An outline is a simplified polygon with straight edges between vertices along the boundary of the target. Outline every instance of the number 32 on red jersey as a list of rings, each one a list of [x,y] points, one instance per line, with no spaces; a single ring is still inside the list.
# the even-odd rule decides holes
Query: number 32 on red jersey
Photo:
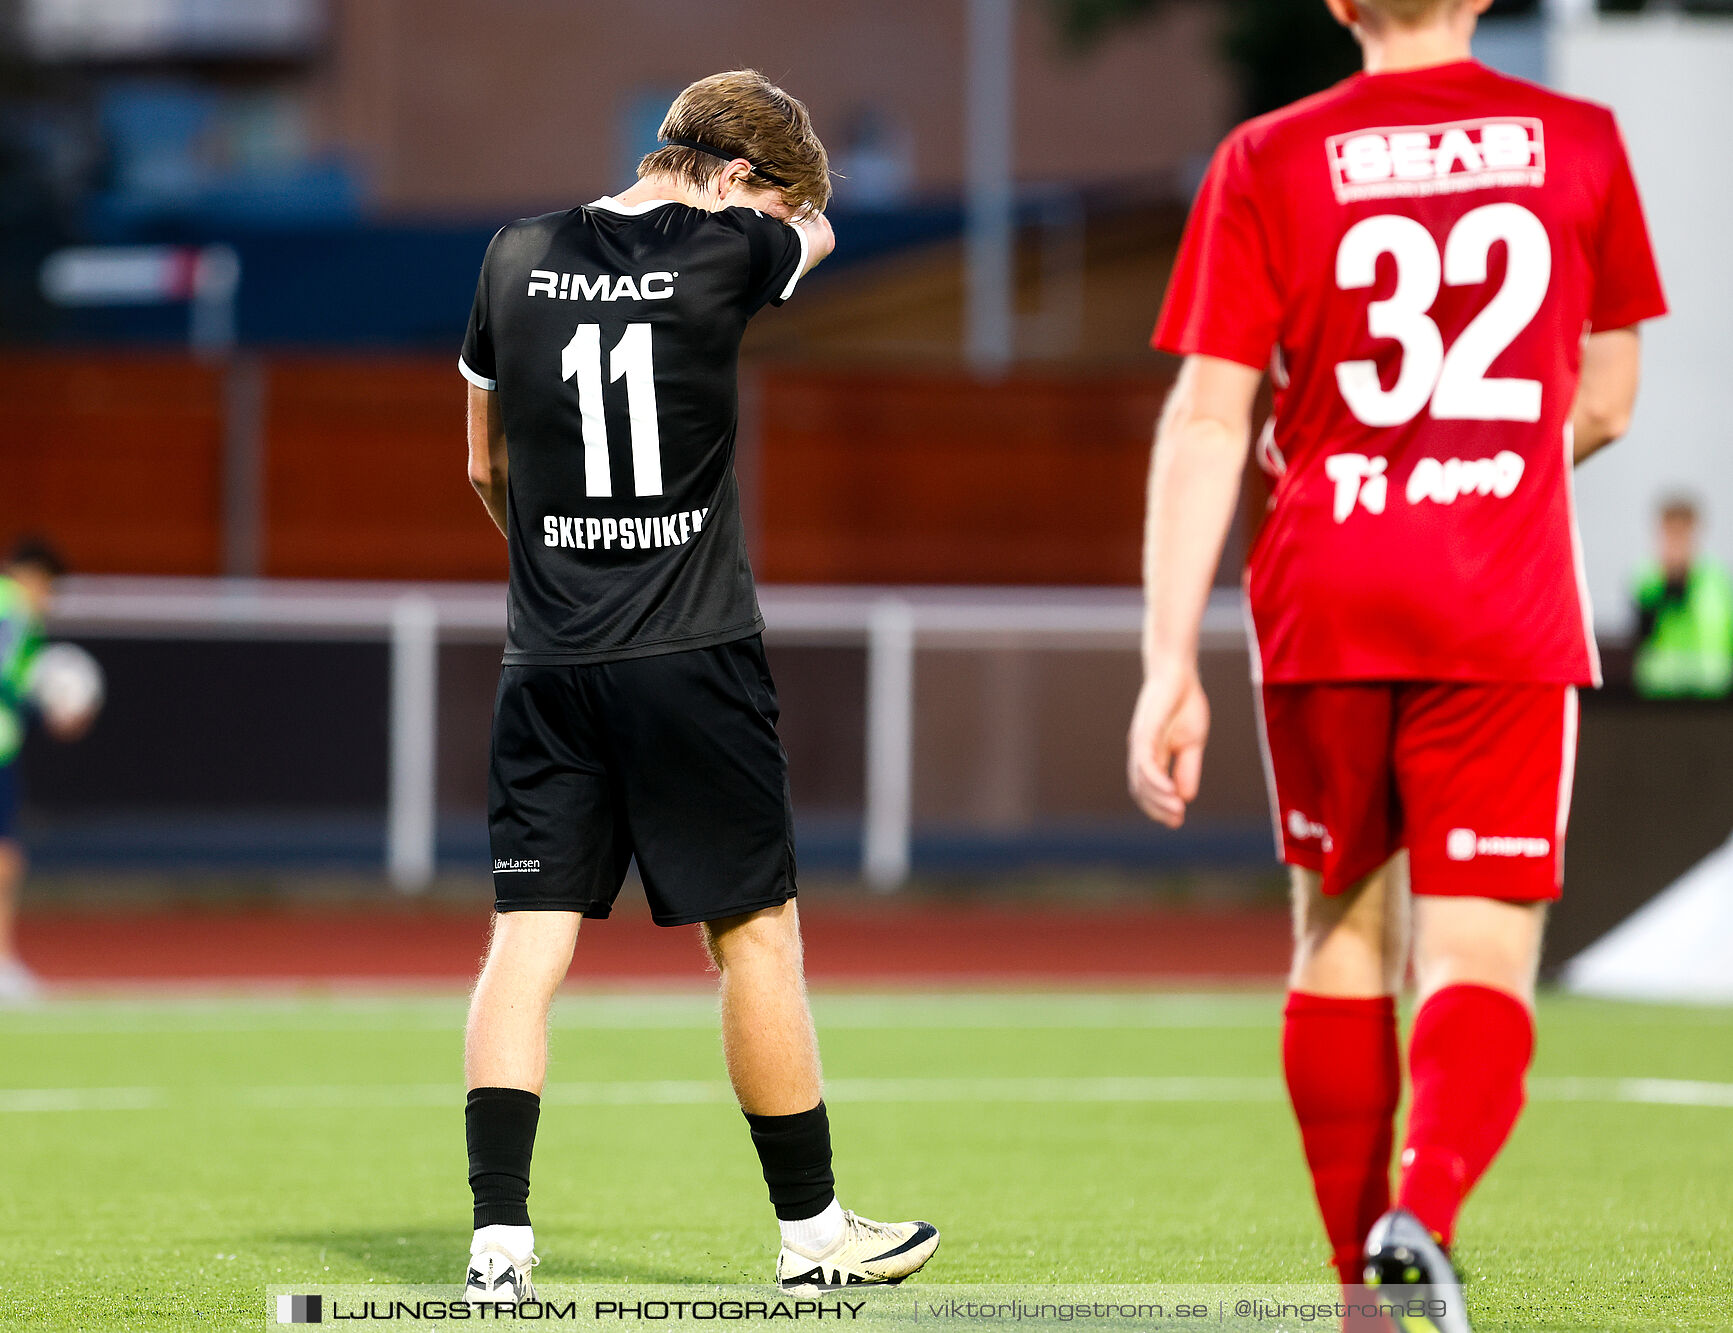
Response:
[[[1488,377],[1489,367],[1533,319],[1545,300],[1552,269],[1551,245],[1545,228],[1533,212],[1516,203],[1498,202],[1473,209],[1455,222],[1441,250],[1425,226],[1401,214],[1381,214],[1359,220],[1344,236],[1336,253],[1336,286],[1345,291],[1372,287],[1381,255],[1393,256],[1398,280],[1391,296],[1368,306],[1368,330],[1373,337],[1395,339],[1402,349],[1399,374],[1388,390],[1382,386],[1376,362],[1368,359],[1338,362],[1335,380],[1350,410],[1360,423],[1378,428],[1404,425],[1427,407],[1434,419],[1536,422],[1542,413],[1540,380]],[[1428,314],[1443,284],[1458,288],[1486,282],[1490,250],[1499,241],[1509,247],[1505,276],[1500,289],[1447,350],[1440,329]]]

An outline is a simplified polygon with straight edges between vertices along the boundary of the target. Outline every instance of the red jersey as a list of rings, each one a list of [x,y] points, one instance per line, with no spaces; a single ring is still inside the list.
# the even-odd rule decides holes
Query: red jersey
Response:
[[[1276,408],[1256,454],[1274,482],[1270,513],[1249,557],[1246,583],[1265,681],[1413,679],[1593,683],[1599,672],[1572,508],[1570,423],[1585,331],[1619,329],[1666,312],[1633,176],[1611,111],[1464,63],[1349,79],[1331,90],[1239,127],[1218,149],[1193,209],[1152,344],[1180,355],[1202,354],[1271,369]]]

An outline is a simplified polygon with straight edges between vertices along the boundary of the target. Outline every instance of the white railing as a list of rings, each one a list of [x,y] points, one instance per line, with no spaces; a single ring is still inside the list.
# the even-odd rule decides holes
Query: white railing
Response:
[[[505,628],[505,590],[497,585],[114,578],[68,578],[55,610],[52,631],[57,637],[270,638],[383,641],[390,645],[390,735],[387,862],[392,882],[408,893],[424,887],[435,873],[438,646],[444,642],[502,642]],[[862,873],[875,888],[892,889],[906,880],[910,865],[916,649],[1035,645],[1052,648],[1137,647],[1142,601],[1134,589],[1032,589],[773,586],[759,589],[769,638],[781,642],[865,647],[867,666]],[[1205,616],[1206,646],[1237,649],[1245,642],[1238,594],[1218,590]]]

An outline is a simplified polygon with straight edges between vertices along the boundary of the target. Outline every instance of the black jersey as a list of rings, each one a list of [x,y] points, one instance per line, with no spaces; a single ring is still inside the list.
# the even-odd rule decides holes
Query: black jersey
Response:
[[[496,235],[484,260],[459,366],[471,383],[497,391],[508,449],[509,612],[505,663],[522,665],[600,662],[723,643],[763,629],[743,535],[735,470],[738,349],[747,321],[769,301],[779,304],[791,294],[806,262],[806,241],[799,229],[746,208],[710,213],[675,202],[653,201],[627,206],[605,197],[588,206],[511,223]]]

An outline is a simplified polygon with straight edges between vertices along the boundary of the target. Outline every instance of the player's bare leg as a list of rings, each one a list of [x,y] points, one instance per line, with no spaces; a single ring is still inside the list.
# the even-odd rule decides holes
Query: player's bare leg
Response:
[[[822,1091],[817,1041],[806,996],[797,907],[793,899],[777,907],[703,925],[704,941],[719,974],[723,1050],[730,1080],[743,1111],[753,1115],[782,1116],[810,1110],[820,1102]]]
[[[12,839],[0,838],[0,1004],[29,1001],[37,994],[37,981],[18,956],[16,942],[16,919],[18,902],[26,869],[26,860],[22,847]]]
[[[576,912],[524,911],[495,914],[488,953],[471,999],[465,1046],[466,1088],[502,1087],[541,1092],[545,1078],[547,1058],[547,1022],[553,996],[569,971],[581,918]]]
[[[520,911],[495,915],[488,954],[472,997],[465,1044],[466,1120],[471,1184],[475,1199],[474,1235],[464,1296],[472,1303],[506,1305],[534,1299],[529,1273],[535,1262],[534,1240],[527,1207],[531,1159],[547,1062],[547,1021],[552,1000],[570,965],[581,919],[577,912]]]
[[[1288,989],[1319,995],[1359,998],[1394,995],[1400,988],[1406,968],[1410,914],[1405,862],[1399,855],[1339,895],[1326,896],[1319,873],[1296,867],[1290,870],[1295,948]]]
[[[1414,966],[1418,1000],[1422,1006],[1442,990],[1454,985],[1475,985],[1505,992],[1532,1009],[1548,904],[1541,902],[1512,902],[1472,897],[1425,896],[1414,898]]]
[[[750,1128],[783,1237],[776,1267],[776,1281],[791,1289],[827,1288],[864,1283],[897,1283],[922,1267],[939,1245],[938,1231],[927,1222],[877,1223],[843,1210],[835,1197],[828,1115],[824,1105],[818,1048],[805,989],[798,911],[792,899],[776,907],[704,924],[703,937],[720,977],[723,1050],[731,1082]]]
[[[1389,1170],[1401,1081],[1394,999],[1405,971],[1409,915],[1405,859],[1399,855],[1339,895],[1324,895],[1319,874],[1298,868],[1292,870],[1295,952],[1283,1030],[1283,1068],[1336,1268],[1345,1287],[1360,1282],[1363,1244],[1371,1226],[1390,1206]]]

